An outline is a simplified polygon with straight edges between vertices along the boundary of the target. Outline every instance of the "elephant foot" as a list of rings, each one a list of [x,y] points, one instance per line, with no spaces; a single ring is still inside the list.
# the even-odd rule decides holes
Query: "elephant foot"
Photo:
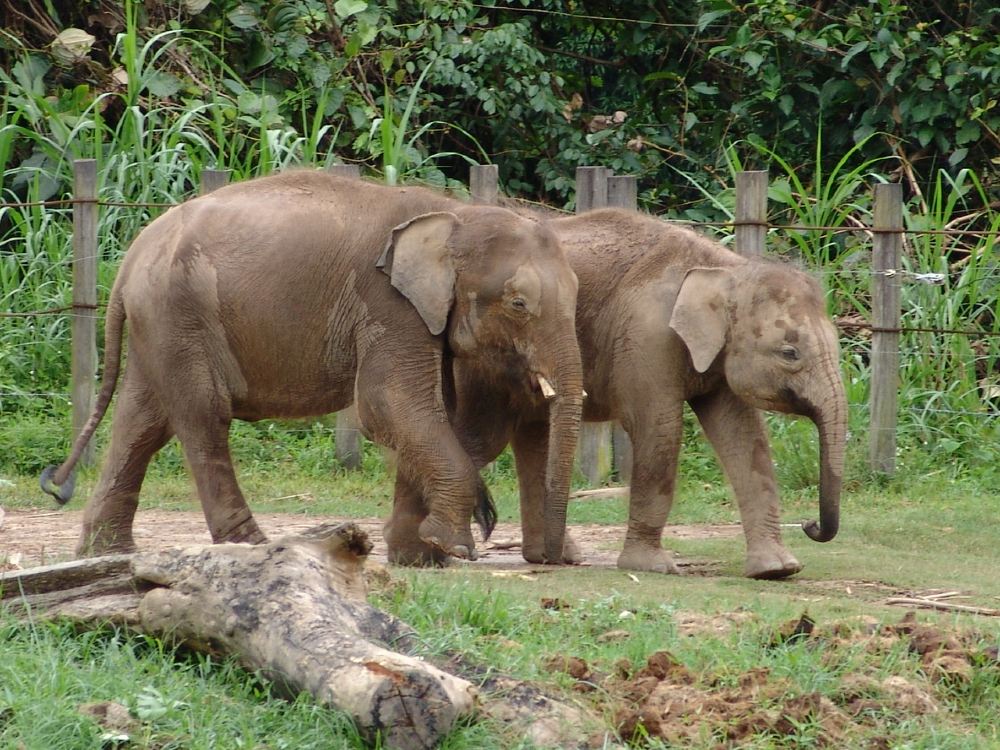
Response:
[[[772,545],[762,549],[748,551],[744,572],[745,577],[760,579],[781,579],[792,575],[800,571],[803,566],[788,550],[781,546]]]
[[[400,512],[398,507],[383,526],[383,537],[386,543],[388,561],[392,564],[415,567],[445,567],[448,562],[448,555],[441,550],[419,539],[418,527],[425,517],[416,514]]]
[[[446,522],[430,515],[420,523],[418,531],[419,540],[448,555],[463,559],[474,560],[478,558],[471,530],[467,524],[463,530],[457,530]]]
[[[75,550],[76,558],[86,558],[120,554],[130,554],[138,551],[130,529],[118,531],[105,526],[97,531],[89,531],[85,529],[81,534]]]
[[[617,568],[623,569],[674,575],[679,575],[680,571],[673,560],[671,552],[661,547],[655,547],[626,544],[617,561]]]
[[[582,563],[584,558],[581,549],[569,531],[565,531],[562,564],[573,565],[578,565]],[[540,540],[536,542],[522,540],[522,556],[525,561],[537,564],[544,564],[548,562],[544,554],[544,541]]]
[[[388,545],[387,556],[390,564],[412,567],[444,567],[448,565],[449,556],[433,546],[418,542],[399,546],[393,545]]]

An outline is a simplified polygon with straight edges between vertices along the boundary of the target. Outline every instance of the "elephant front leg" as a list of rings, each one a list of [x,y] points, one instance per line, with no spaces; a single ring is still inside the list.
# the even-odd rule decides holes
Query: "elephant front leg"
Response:
[[[409,566],[442,567],[447,564],[448,555],[438,548],[422,540],[419,533],[420,526],[429,515],[427,505],[416,484],[408,479],[402,471],[397,471],[396,476],[392,514],[383,527],[383,534],[387,547],[388,559],[390,563]]]
[[[411,353],[408,358],[397,352],[393,358],[388,351],[376,351],[365,359],[358,370],[357,407],[362,424],[375,442],[394,448],[397,455],[397,476],[402,476],[404,482],[399,510],[394,510],[388,531],[393,544],[403,544],[404,534],[411,534],[414,523],[419,541],[451,556],[468,559],[477,557],[470,523],[481,483],[474,464],[460,443],[447,417],[440,391],[439,353],[437,361],[430,353]],[[414,499],[414,495],[424,500],[425,505]]]
[[[544,512],[545,490],[545,471],[547,459],[548,435],[548,425],[544,421],[520,426],[514,435],[512,444],[519,483],[522,538],[522,556],[526,561],[534,563],[545,563],[545,527]],[[568,529],[564,538],[562,563],[579,565],[583,560],[582,552]]]
[[[669,574],[680,574],[671,553],[662,546],[662,534],[673,502],[682,425],[682,402],[665,410],[652,410],[634,419],[629,434],[633,444],[633,461],[630,489],[629,514],[625,544],[617,562],[618,568]]]
[[[718,393],[695,400],[691,404],[717,454],[735,493],[746,540],[747,552],[744,572],[747,577],[769,579],[783,578],[801,571],[802,565],[782,543],[778,492],[765,424],[759,411],[746,404],[727,389]]]

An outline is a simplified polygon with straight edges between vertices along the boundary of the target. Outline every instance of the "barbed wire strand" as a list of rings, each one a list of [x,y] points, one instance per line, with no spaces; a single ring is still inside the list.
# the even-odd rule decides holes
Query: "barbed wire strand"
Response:
[[[906,228],[892,229],[867,226],[814,226],[790,224],[773,224],[766,222],[732,220],[721,222],[710,222],[659,217],[665,222],[682,225],[732,229],[742,226],[757,226],[772,230],[837,233],[866,232],[864,233],[922,235],[992,237],[1000,238],[1000,230],[925,229],[916,229]],[[66,207],[76,205],[97,205],[101,207],[140,208],[170,208],[181,204],[175,203],[112,201],[99,199],[86,199],[72,198],[41,201],[15,202],[0,202],[0,209],[9,208],[44,207]]]
[[[989,410],[975,411],[967,409],[951,409],[936,407],[927,407],[909,406],[900,408],[899,413],[920,414],[943,414],[991,419],[1000,417],[1000,410]],[[340,432],[353,433],[359,431],[355,428],[345,428],[323,425],[317,422],[312,427],[292,428],[279,428],[273,432],[284,434],[310,434],[321,432],[333,434]],[[46,398],[71,402],[71,397],[67,394],[47,392],[8,392],[0,391],[0,399],[6,398],[10,399],[21,398]],[[870,404],[861,402],[848,403],[849,409],[865,411],[870,410]]]
[[[902,326],[897,328],[887,327],[877,327],[865,321],[845,320],[834,320],[835,325],[844,330],[861,329],[879,333],[926,333],[960,335],[983,337],[1000,337],[1000,332],[963,329],[936,328],[919,326]],[[95,305],[89,304],[79,304],[26,312],[0,312],[0,318],[23,318],[62,314],[72,310],[80,309],[95,310],[106,308],[107,303],[102,302]],[[88,315],[66,315],[66,317],[92,317]]]

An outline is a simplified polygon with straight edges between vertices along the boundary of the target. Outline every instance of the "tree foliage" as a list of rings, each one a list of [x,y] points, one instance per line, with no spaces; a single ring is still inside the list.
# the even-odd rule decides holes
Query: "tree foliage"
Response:
[[[413,102],[407,128],[420,132],[398,157],[432,181],[464,177],[464,159],[496,160],[509,189],[558,203],[571,201],[575,166],[594,163],[640,176],[645,202],[658,210],[678,211],[728,183],[731,161],[764,167],[776,152],[809,182],[814,169],[833,164],[856,145],[857,162],[888,156],[886,168],[918,195],[939,171],[975,171],[991,202],[1000,194],[1000,40],[996,33],[1000,9],[978,0],[955,3],[918,0],[905,6],[892,0],[793,2],[549,0],[422,0],[418,2],[347,0],[244,0],[119,3],[106,0],[2,0],[5,104],[28,91],[34,96],[38,117],[70,120],[99,99],[101,116],[113,123],[130,106],[148,111],[201,112],[214,123],[218,164],[232,166],[292,138],[305,141],[304,157],[337,157],[379,165],[385,155],[379,126],[399,127],[407,103]],[[41,158],[30,138],[0,138],[0,157],[10,166]]]

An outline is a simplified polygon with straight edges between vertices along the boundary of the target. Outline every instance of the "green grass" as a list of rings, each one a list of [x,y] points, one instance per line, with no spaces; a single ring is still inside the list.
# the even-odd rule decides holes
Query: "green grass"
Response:
[[[288,702],[272,696],[270,688],[232,662],[175,652],[157,640],[110,629],[80,633],[67,624],[37,623],[24,626],[7,617],[0,618],[0,639],[4,644],[4,657],[0,664],[0,746],[10,747],[90,750],[110,745],[100,738],[106,731],[77,709],[82,704],[112,701],[126,706],[136,720],[128,747],[191,750],[224,747],[315,748],[365,748],[349,719],[303,698]]]
[[[805,565],[804,571],[786,583],[742,579],[742,539],[668,540],[681,559],[712,561],[712,574],[670,577],[582,567],[500,578],[482,566],[463,564],[440,570],[391,570],[395,585],[374,594],[373,601],[411,623],[419,632],[420,653],[433,660],[460,657],[461,663],[535,682],[566,701],[582,700],[606,723],[622,700],[601,676],[614,673],[622,661],[638,669],[654,651],[668,650],[697,677],[699,689],[710,691],[737,684],[746,671],[764,666],[784,697],[818,692],[835,699],[847,675],[900,676],[930,692],[944,710],[929,715],[887,715],[869,727],[871,736],[886,736],[896,748],[994,747],[1000,740],[993,717],[1000,708],[1000,672],[994,664],[976,665],[970,681],[951,687],[930,682],[919,659],[902,642],[887,652],[873,652],[859,635],[844,643],[822,640],[771,647],[778,626],[807,612],[827,634],[836,624],[864,614],[887,624],[899,622],[905,610],[882,603],[889,592],[952,588],[972,595],[965,602],[996,608],[1000,599],[1000,561],[994,525],[996,493],[991,482],[943,473],[852,485],[844,497],[842,531],[834,542],[818,546],[793,527],[785,530],[786,543]],[[109,631],[82,633],[57,625],[6,622],[1,624],[5,656],[0,665],[0,710],[11,708],[0,731],[0,745],[16,747],[94,747],[98,730],[77,712],[78,704],[103,700],[120,701],[140,717],[135,747],[181,747],[359,747],[355,734],[340,718],[303,698],[286,704],[234,664],[176,653],[156,640]],[[261,464],[241,472],[254,510],[384,517],[391,497],[391,482],[377,451],[368,450],[360,473],[291,468],[286,464]],[[671,520],[677,524],[736,520],[728,494],[706,476],[683,480]],[[194,509],[186,473],[170,459],[153,468],[140,509]],[[507,727],[486,721],[456,729],[445,748],[527,748]],[[984,646],[1000,641],[999,621],[949,613],[919,613],[919,620],[947,629],[975,630],[974,642]],[[0,505],[9,508],[52,508],[29,476],[16,475],[0,486]],[[570,523],[622,523],[626,514],[623,501],[574,501]],[[488,475],[504,520],[516,519],[516,489],[506,455]],[[581,657],[598,676],[599,691],[579,697],[572,678],[551,666],[552,657]],[[813,488],[785,491],[782,520],[793,522],[816,515]],[[747,748],[813,747],[822,732],[819,726],[802,726],[799,739],[758,737]],[[690,635],[684,626],[694,617],[721,617],[728,629]],[[90,470],[72,507],[79,507],[94,479]],[[542,598],[559,598],[568,609],[543,609]],[[616,630],[628,633],[623,639],[603,641],[601,635]],[[611,550],[622,543],[615,532],[605,542]]]

